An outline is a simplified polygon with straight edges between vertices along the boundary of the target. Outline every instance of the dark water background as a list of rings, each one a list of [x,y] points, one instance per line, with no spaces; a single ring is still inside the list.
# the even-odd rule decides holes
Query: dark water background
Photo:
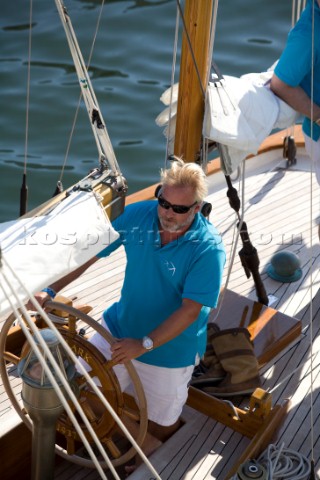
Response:
[[[157,181],[159,170],[164,164],[166,142],[161,130],[154,122],[163,107],[159,99],[163,91],[170,85],[176,12],[176,0],[106,0],[102,19],[91,63],[91,78],[121,170],[128,180],[130,194]],[[79,88],[70,53],[54,0],[33,0],[33,21],[27,174],[29,190],[28,209],[32,208],[50,197],[59,178],[79,97]],[[1,89],[0,130],[0,222],[19,216],[19,195],[23,172],[26,130],[26,93],[28,66],[29,0],[2,0],[0,20],[0,67]],[[279,57],[291,25],[291,2],[287,0],[220,0],[214,50],[215,60],[224,74],[237,75],[265,70]],[[97,163],[97,151],[86,111],[82,105],[63,180],[65,188],[81,178]],[[65,0],[84,58],[88,58],[100,8],[100,0]]]

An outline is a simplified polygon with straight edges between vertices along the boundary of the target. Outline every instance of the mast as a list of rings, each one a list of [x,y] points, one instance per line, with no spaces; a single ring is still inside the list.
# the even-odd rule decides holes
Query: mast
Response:
[[[203,119],[204,115],[204,100],[203,93],[206,89],[208,71],[211,62],[208,61],[211,23],[214,0],[186,0],[184,14],[185,23],[188,33],[194,56],[193,60],[185,30],[183,34],[181,58],[177,115],[177,121],[175,137],[174,154],[180,157],[186,162],[194,162],[197,158],[201,144]],[[196,62],[199,78],[195,65]],[[199,81],[200,76],[202,88]]]

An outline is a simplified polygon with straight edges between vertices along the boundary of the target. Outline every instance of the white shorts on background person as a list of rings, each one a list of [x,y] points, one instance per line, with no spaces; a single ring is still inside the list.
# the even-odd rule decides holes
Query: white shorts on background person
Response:
[[[312,140],[309,136],[304,133],[305,145],[305,149],[307,153],[313,162],[313,166],[316,176],[318,184],[320,185],[320,138],[316,141]]]
[[[138,374],[142,384],[146,398],[147,405],[148,419],[162,426],[169,426],[175,423],[179,418],[182,412],[183,407],[187,401],[188,391],[188,385],[192,375],[194,367],[193,365],[180,368],[170,368],[155,366],[140,362],[136,360],[131,361]],[[122,364],[117,364],[113,369],[118,379],[121,389],[132,396],[136,399],[135,391],[130,377],[126,367]],[[95,333],[89,340],[107,359],[111,358],[110,344],[99,334]],[[89,365],[80,358],[82,364],[87,368]]]

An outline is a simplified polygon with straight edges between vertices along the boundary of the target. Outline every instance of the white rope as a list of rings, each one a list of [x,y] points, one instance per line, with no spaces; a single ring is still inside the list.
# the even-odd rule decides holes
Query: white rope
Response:
[[[270,444],[265,452],[259,457],[258,462],[266,468],[267,472],[267,479],[274,480],[278,479],[285,480],[285,479],[292,480],[307,480],[311,471],[310,461],[302,454],[291,449],[284,448],[283,442],[278,448],[275,444]]]
[[[272,394],[275,391],[282,385],[288,381],[295,373],[301,370],[306,366],[303,364],[301,364],[293,370],[285,377],[280,380],[272,389],[268,388],[267,391],[268,392]],[[312,382],[313,377],[313,373],[319,366],[319,364],[313,366],[313,361],[314,359],[317,355],[317,353],[312,353],[311,356],[310,361],[311,365],[310,369],[311,381]],[[292,391],[291,397],[288,398],[290,398],[296,393]],[[311,387],[311,393],[312,391],[312,385]],[[313,421],[312,423],[312,429],[313,427]]]
[[[311,470],[311,465],[309,460],[302,454],[291,449],[286,449],[282,443],[279,449],[276,445],[270,444],[263,454],[257,459],[257,467],[265,469],[266,474],[263,473],[258,477],[264,480],[308,480]],[[230,480],[238,480],[243,477],[236,474]],[[240,474],[242,466],[240,466],[239,472]]]
[[[75,363],[90,386],[94,391],[128,439],[135,448],[137,452],[153,474],[157,479],[161,480],[154,468],[132,436],[126,428],[109,403],[95,384],[90,376],[82,364],[78,362],[78,358],[66,342],[46,313],[38,303],[33,295],[26,286],[21,284],[21,285],[33,304],[36,310],[42,317],[49,327],[54,331],[56,336],[71,359]],[[37,328],[32,321],[30,315],[13,290],[3,268],[1,268],[0,272],[5,282],[1,281],[0,285],[4,292],[10,300],[10,295],[4,289],[4,283],[9,287],[11,294],[15,296],[21,310],[27,321],[28,325],[43,348],[50,361],[56,368],[56,372],[82,418],[100,452],[111,470],[114,470],[113,465],[109,466],[110,461],[98,438],[90,424],[72,390],[62,374],[59,367],[39,332]],[[95,455],[83,434],[80,427],[69,406],[65,402],[64,396],[59,386],[53,376],[49,368],[45,363],[37,346],[23,322],[19,321],[21,327],[33,349],[35,350],[41,364],[45,370],[54,388],[70,417],[93,461],[94,461]],[[8,268],[11,274],[19,281],[15,273],[4,257],[2,258],[3,265]],[[15,305],[11,304],[12,309],[19,320],[20,315]],[[100,472],[101,466],[99,462],[97,467]],[[102,478],[107,478],[103,475]]]

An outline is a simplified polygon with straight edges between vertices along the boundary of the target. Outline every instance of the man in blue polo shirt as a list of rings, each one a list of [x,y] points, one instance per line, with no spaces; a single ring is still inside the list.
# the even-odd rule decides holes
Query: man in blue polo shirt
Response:
[[[307,6],[302,13],[299,20],[289,34],[286,46],[275,69],[271,82],[271,88],[273,92],[285,101],[297,111],[305,116],[303,124],[303,131],[305,138],[305,144],[307,152],[314,161],[316,176],[320,185],[320,0],[308,0]]]
[[[125,277],[120,299],[103,313],[103,323],[118,340],[111,348],[100,335],[96,334],[92,341],[106,357],[110,357],[119,364],[132,360],[144,387],[148,407],[149,431],[156,437],[164,441],[178,426],[183,406],[187,400],[188,386],[194,367],[206,350],[207,323],[210,310],[217,306],[225,260],[225,252],[221,238],[214,226],[200,213],[201,205],[207,193],[206,177],[198,165],[176,159],[170,169],[162,171],[162,185],[155,201],[145,201],[127,206],[123,214],[113,222],[113,226],[120,234],[120,238],[100,253],[99,257],[106,256],[123,244],[127,258]],[[116,365],[115,370],[123,389],[130,389],[128,373],[121,365]]]
[[[127,206],[122,214],[113,222],[113,226],[120,234],[119,238],[85,266],[81,270],[97,259],[108,255],[122,244],[125,248],[127,259],[126,271],[120,299],[104,312],[102,324],[118,340],[111,347],[98,332],[90,340],[107,357],[116,363],[114,369],[122,389],[134,395],[128,371],[123,364],[131,360],[142,382],[146,396],[150,433],[160,441],[165,441],[179,426],[182,409],[187,399],[189,383],[195,366],[206,350],[207,323],[210,310],[217,306],[225,260],[225,252],[221,238],[214,226],[201,213],[202,202],[207,194],[206,177],[200,166],[176,159],[170,168],[161,172],[161,187],[156,200],[140,202]],[[60,289],[66,284],[65,279],[50,287]],[[68,279],[68,283],[75,276],[74,272]],[[147,455],[153,446],[148,445]]]
[[[159,194],[158,202],[150,201],[136,203],[128,206],[122,215],[113,222],[113,226],[120,234],[120,240],[113,243],[97,256],[104,257],[123,244],[127,255],[127,263],[125,277],[120,300],[104,312],[103,317],[111,332],[117,338],[127,337],[140,339],[149,334],[160,325],[175,311],[181,308],[183,300],[195,302],[202,306],[197,308],[197,320],[190,323],[184,318],[171,334],[172,319],[158,331],[153,333],[153,348],[138,358],[148,364],[171,368],[178,368],[194,364],[197,356],[201,356],[205,349],[206,335],[205,328],[210,309],[216,306],[220,288],[220,284],[224,255],[220,237],[212,225],[199,213],[200,202],[195,203],[191,211],[179,215],[166,208],[172,198],[171,191],[176,191],[177,187],[170,187],[163,185]],[[159,229],[159,218],[170,216],[178,221],[188,219],[185,226],[180,230],[167,233]],[[137,353],[141,353],[141,344],[139,340],[137,352],[134,345],[128,342],[117,357],[121,361],[129,360],[129,356],[135,357]],[[188,189],[179,187],[179,194]]]

